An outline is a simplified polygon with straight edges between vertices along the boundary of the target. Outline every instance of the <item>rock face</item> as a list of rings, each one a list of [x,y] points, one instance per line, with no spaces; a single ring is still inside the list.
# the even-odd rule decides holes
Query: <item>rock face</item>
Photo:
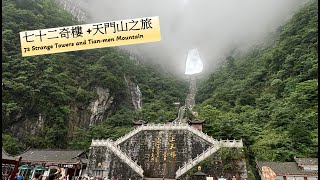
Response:
[[[18,139],[22,139],[27,135],[38,135],[44,128],[45,117],[41,114],[39,114],[37,119],[24,119],[24,121],[20,121],[19,124],[12,125],[10,128],[11,132],[13,132]]]
[[[68,137],[72,137],[74,132],[76,128],[81,128],[88,127],[90,123],[89,121],[91,114],[91,112],[89,108],[76,106],[77,105],[72,105],[71,108],[71,113],[69,114],[68,129]]]
[[[71,138],[76,128],[82,128],[97,124],[102,122],[111,112],[111,108],[114,98],[111,94],[110,90],[108,88],[96,87],[95,89],[97,96],[89,105],[85,105],[79,106],[75,104],[70,104],[70,112],[68,116],[67,122],[68,128],[68,135],[67,133],[68,138]],[[46,126],[47,116],[45,113],[40,113],[37,117],[31,118],[23,118],[22,113],[18,113],[15,117],[16,121],[20,121],[10,126],[10,130],[18,139],[22,139],[29,135],[33,135],[37,136],[43,131],[45,126]]]
[[[129,79],[131,78],[127,78],[125,75],[124,78],[126,82],[128,91],[129,91],[130,96],[132,103],[133,106],[135,110],[140,110],[142,107],[142,96],[139,86],[134,83]]]
[[[174,131],[143,131],[133,136],[120,144],[119,147],[123,152],[139,165],[141,166],[144,171],[144,176],[149,178],[158,177],[175,178],[176,170],[189,160],[194,158],[210,146],[210,143],[195,135],[188,131],[182,130],[176,130]],[[98,163],[104,164],[100,167],[110,179],[115,176],[119,177],[121,175],[122,177],[127,179],[132,177],[135,173],[129,169],[120,169],[128,167],[123,163],[119,163],[117,158],[105,147],[91,147],[89,155],[89,163],[87,171],[96,176],[99,168]],[[107,161],[111,163],[103,163]]]
[[[71,139],[76,128],[85,128],[89,126],[97,124],[103,121],[108,114],[111,113],[110,107],[112,106],[113,98],[114,97],[110,95],[110,93],[109,89],[100,87],[96,87],[95,90],[97,94],[97,95],[96,99],[93,99],[91,103],[88,105],[81,105],[81,106],[73,104],[70,106],[71,111],[68,118],[68,137]]]
[[[95,101],[90,104],[89,107],[91,113],[89,126],[102,122],[105,116],[105,113],[107,109],[109,109],[113,101],[113,99],[114,97],[110,95],[110,91],[107,87],[106,89],[99,87],[97,87],[96,90],[98,97]]]
[[[76,104],[70,104],[70,108],[71,112],[68,116],[68,120],[67,124],[68,126],[68,138],[71,138],[76,128],[82,128],[94,125],[101,123],[104,119],[112,113],[111,108],[113,102],[114,96],[112,96],[110,91],[108,88],[96,87],[95,90],[98,96],[88,105],[81,105],[81,107]],[[38,135],[44,129],[46,117],[45,113],[41,114],[36,118],[24,119],[22,117],[22,113],[17,113],[15,119],[22,119],[19,123],[11,126],[10,130],[18,139],[22,139],[27,135],[25,134]],[[135,110],[141,109],[142,105],[142,95],[138,85],[137,85],[130,80],[130,78],[125,77],[127,84],[127,90],[130,96],[130,99]]]
[[[74,18],[80,22],[86,22],[88,18],[87,16],[87,12],[84,10],[87,5],[87,1],[81,0],[56,0],[57,3],[65,10],[72,14]]]

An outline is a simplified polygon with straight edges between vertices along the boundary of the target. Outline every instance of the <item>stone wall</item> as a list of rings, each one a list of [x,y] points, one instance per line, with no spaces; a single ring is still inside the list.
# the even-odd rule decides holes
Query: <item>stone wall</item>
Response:
[[[147,177],[161,177],[174,178],[176,170],[183,165],[183,163],[189,160],[194,158],[201,153],[210,146],[210,144],[197,136],[188,131],[180,130],[178,131],[143,131],[139,133],[127,140],[120,144],[120,149],[140,165],[141,165],[144,170],[144,175]]]
[[[118,178],[116,179],[126,179],[131,178],[132,180],[134,179],[138,179],[139,175],[132,170],[128,165],[124,163],[111,151],[108,148],[104,147],[91,147],[89,155],[89,161],[86,172],[89,176],[109,177],[108,178],[110,179],[116,177]]]
[[[231,180],[234,175],[238,180],[239,180],[247,178],[247,174],[245,157],[244,152],[242,148],[221,148],[215,153],[206,159],[190,170],[184,175],[179,179],[187,180],[192,179],[194,179],[193,174],[197,172],[198,171],[197,167],[201,165],[202,171],[202,172],[206,173],[208,177],[209,176],[214,177],[214,179],[217,179],[222,176],[227,179]]]
[[[160,178],[162,177],[174,179],[176,175],[176,171],[185,163],[201,154],[205,150],[210,147],[210,144],[201,138],[186,130],[172,130],[168,131],[142,131],[118,145],[122,152],[123,152],[144,169],[144,176],[150,178]],[[219,177],[222,175],[225,177],[232,177],[234,174],[238,179],[246,177],[246,171],[244,154],[241,148],[222,148],[204,161],[200,163],[180,178],[181,179],[188,179],[192,178],[192,174],[197,171],[197,166],[199,165],[203,167],[203,172],[215,177]],[[105,147],[91,147],[89,158],[88,172],[93,174],[111,178],[115,176],[121,179],[136,179],[138,176],[130,167],[125,164],[117,157]],[[97,174],[98,170],[99,169],[103,170],[103,174]]]
[[[137,162],[137,164],[141,166],[144,171],[145,177],[161,177],[174,178],[176,170],[189,160],[194,158],[210,146],[211,144],[188,131],[182,130],[176,131],[143,131],[123,142],[119,145],[120,149],[129,156],[132,160]],[[114,176],[118,177],[121,175],[125,178],[133,178],[130,176],[135,174],[114,155],[105,147],[91,147],[89,155],[89,160],[88,173],[95,175],[94,169],[104,169],[104,177],[108,176],[110,178]],[[100,168],[97,164],[101,163]]]

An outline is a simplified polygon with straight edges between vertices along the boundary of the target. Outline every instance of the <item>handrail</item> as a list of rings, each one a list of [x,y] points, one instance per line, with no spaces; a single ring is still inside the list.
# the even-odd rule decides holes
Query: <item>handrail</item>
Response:
[[[185,105],[181,106],[179,109],[177,118],[173,122],[166,124],[144,124],[136,128],[125,135],[119,138],[114,142],[110,141],[109,139],[105,140],[92,140],[91,146],[107,146],[112,151],[123,161],[127,164],[136,172],[141,176],[143,176],[143,169],[135,162],[129,157],[128,157],[126,153],[122,152],[118,145],[135,135],[142,131],[147,130],[155,131],[158,130],[186,130],[192,133],[206,141],[210,143],[210,147],[208,148],[196,157],[185,162],[183,166],[176,171],[176,179],[180,177],[195,166],[200,162],[207,158],[217,151],[222,147],[243,147],[243,143],[242,140],[217,140],[206,134],[192,127],[185,123],[181,124],[186,109],[192,110],[192,109],[195,104],[196,82],[194,77],[190,79],[189,93],[185,101]]]
[[[212,146],[193,159],[189,161],[186,163],[176,171],[176,179],[177,179],[183,175],[185,173],[191,169],[195,166],[200,162],[210,156],[221,148],[220,147],[219,145],[214,145]],[[208,153],[209,152],[211,153]]]
[[[120,138],[112,144],[116,146],[123,142],[127,139],[144,130],[186,130],[193,133],[194,134],[203,139],[211,144],[211,147],[209,148],[198,156],[187,163],[176,171],[176,178],[178,178],[200,162],[211,155],[222,147],[235,147],[239,148],[244,146],[243,145],[242,139],[240,140],[217,140],[202,132],[192,127],[187,124],[176,124],[170,123],[168,124],[148,124],[142,125],[130,132],[126,135]],[[126,156],[125,159],[131,159],[124,154]],[[136,166],[136,172],[138,171]],[[119,149],[118,147],[119,151],[122,151]]]
[[[106,140],[92,140],[91,146],[93,147],[97,146],[96,147],[106,146],[107,147],[117,156],[125,163],[130,167],[138,174],[142,177],[143,177],[143,169],[126,154],[119,149],[113,142],[108,139]]]
[[[117,139],[114,143],[117,145],[123,142],[129,138],[140,132],[140,131],[144,129],[143,128],[142,126],[144,125],[141,126],[137,128],[132,131],[131,131],[124,136],[121,137]]]
[[[217,141],[216,140],[199,130],[195,129],[187,124],[178,124],[170,123],[168,124],[148,124],[142,125],[125,135],[126,136],[121,137],[114,142],[117,145],[121,143],[138,133],[143,130],[187,130],[193,133],[212,144],[213,144]]]
[[[190,160],[186,163],[180,168],[176,171],[176,179],[177,179],[183,175],[185,173],[191,169],[200,162],[202,161],[216,152],[222,147],[235,147],[239,148],[244,146],[243,145],[242,139],[240,140],[225,140],[215,141],[212,146],[205,151],[204,151],[199,155],[190,161]]]

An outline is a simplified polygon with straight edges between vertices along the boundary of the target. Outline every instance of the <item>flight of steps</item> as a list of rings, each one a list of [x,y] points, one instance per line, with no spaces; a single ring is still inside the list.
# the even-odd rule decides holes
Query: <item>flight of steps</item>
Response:
[[[242,148],[243,144],[242,140],[218,140],[214,139],[206,134],[192,127],[187,124],[179,124],[170,123],[166,124],[148,124],[142,125],[115,141],[107,140],[92,140],[91,146],[106,146],[124,162],[127,164],[136,172],[142,177],[143,175],[143,169],[117,147],[121,143],[142,131],[149,130],[160,130],[164,131],[171,130],[186,130],[191,132],[211,144],[210,148],[205,151],[192,160],[186,163],[176,171],[176,179],[177,179],[194,167],[199,163],[207,158],[217,151],[222,147],[227,147],[232,148],[230,147]]]
[[[99,147],[104,146],[108,148],[110,150],[117,156],[125,163],[131,168],[138,174],[142,177],[143,177],[143,172],[144,172],[142,168],[135,162],[118,148],[111,140],[107,139],[108,140],[92,140],[91,147]]]
[[[176,179],[177,179],[194,167],[199,163],[209,157],[214,153],[218,151],[221,147],[234,147],[239,148],[243,147],[243,143],[242,140],[236,141],[238,140],[219,140],[221,141],[216,141],[213,145],[201,154],[196,157],[188,162],[185,163],[183,167],[179,168],[176,172]]]
[[[169,123],[167,124],[148,124],[142,125],[130,132],[125,135],[126,136],[121,137],[114,142],[115,145],[117,145],[125,141],[131,137],[137,134],[141,131],[146,130],[187,130],[207,141],[212,144],[213,144],[217,141],[216,140],[204,133],[192,127],[187,124],[179,124]]]
[[[185,106],[181,106],[179,109],[178,113],[178,117],[171,123],[178,123],[183,121],[184,113],[185,113],[185,109],[186,107]]]

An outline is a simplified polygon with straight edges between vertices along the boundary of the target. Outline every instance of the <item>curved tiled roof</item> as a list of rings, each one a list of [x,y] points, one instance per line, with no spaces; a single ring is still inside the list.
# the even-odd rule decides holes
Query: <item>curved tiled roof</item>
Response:
[[[318,158],[295,158],[295,160],[298,164],[299,166],[302,165],[318,165]]]
[[[146,122],[142,120],[137,120],[139,121],[133,121],[133,124],[138,125],[146,124]]]
[[[10,155],[2,148],[2,159],[15,160],[15,157]]]
[[[45,149],[31,149],[19,155],[20,156],[21,156],[23,161],[27,161],[52,162],[56,162],[67,163],[65,162],[74,163],[79,162],[79,160],[75,157],[77,157],[84,153],[84,151],[80,150],[65,150],[59,149],[61,150]]]
[[[295,162],[267,162],[257,161],[257,165],[260,171],[262,171],[262,167],[265,166],[266,166],[272,169],[272,171],[278,175],[317,175],[318,173],[318,171],[303,171],[303,170],[299,168],[298,164]]]
[[[188,122],[194,124],[200,124],[204,123],[204,120],[200,120],[196,119],[191,121],[190,119]]]

